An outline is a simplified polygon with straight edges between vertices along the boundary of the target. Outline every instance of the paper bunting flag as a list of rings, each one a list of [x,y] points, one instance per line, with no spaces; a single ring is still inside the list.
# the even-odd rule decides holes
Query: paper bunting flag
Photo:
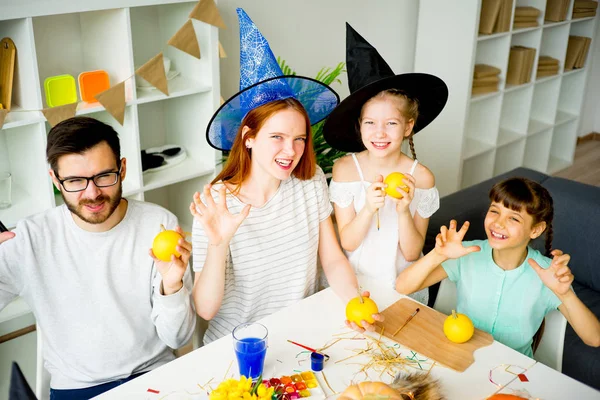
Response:
[[[197,38],[192,21],[188,19],[188,20],[170,40],[169,38],[168,44],[199,59],[201,58],[200,51]]]
[[[163,53],[161,52],[137,70],[136,69],[136,73],[166,95],[169,95],[166,75],[163,62]]]
[[[190,14],[189,17],[206,23],[221,28],[226,28],[225,24],[219,13],[218,9],[214,1],[215,0],[200,0],[196,5]]]
[[[8,110],[4,109],[0,109],[0,129],[1,129],[4,123],[6,116],[8,112]]]
[[[220,41],[219,42],[219,57],[222,58],[227,58],[227,55]]]
[[[42,113],[49,123],[52,128],[59,123],[67,119],[74,117],[75,115],[78,103],[76,102],[74,103],[68,104],[56,107],[48,108],[42,110]]]
[[[221,95],[220,100],[220,105],[222,105],[226,102],[225,101]]]
[[[108,112],[123,126],[124,121],[125,107],[125,82],[122,82],[114,86],[97,95],[96,96],[97,101],[101,103]]]

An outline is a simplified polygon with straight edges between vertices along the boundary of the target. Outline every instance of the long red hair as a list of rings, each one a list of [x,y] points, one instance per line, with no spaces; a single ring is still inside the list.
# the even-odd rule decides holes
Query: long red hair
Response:
[[[244,144],[246,139],[255,137],[260,129],[271,116],[280,111],[288,109],[292,109],[298,112],[304,117],[306,133],[306,143],[304,152],[298,164],[293,171],[292,175],[301,180],[306,180],[312,178],[316,172],[316,158],[313,147],[311,126],[309,117],[306,111],[300,102],[293,98],[274,101],[252,109],[244,118],[239,128],[225,165],[222,170],[212,182],[213,184],[220,181],[229,183],[234,186],[234,193],[238,192],[243,182],[249,177],[251,170],[251,152]],[[241,135],[244,127],[250,128],[245,135]]]

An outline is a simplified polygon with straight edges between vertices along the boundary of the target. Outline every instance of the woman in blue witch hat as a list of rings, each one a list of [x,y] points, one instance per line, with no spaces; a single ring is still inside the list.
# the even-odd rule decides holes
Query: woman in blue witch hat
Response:
[[[230,151],[226,165],[210,185],[205,186],[202,194],[196,193],[190,210],[194,218],[192,243],[196,276],[193,294],[197,313],[210,322],[203,341],[207,343],[228,334],[240,323],[255,321],[313,294],[317,289],[317,252],[329,283],[342,300],[347,301],[356,296],[357,282],[351,266],[339,247],[330,216],[332,211],[324,173],[317,165],[312,143],[311,126],[325,118],[339,102],[337,94],[328,86],[309,78],[283,75],[267,42],[243,10],[237,9],[240,26],[241,75],[239,92],[222,105],[212,118],[207,129],[207,141],[216,149]]]
[[[398,274],[421,255],[429,218],[439,207],[439,196],[431,171],[417,161],[412,139],[414,134],[429,124],[443,110],[448,94],[447,87],[441,79],[430,74],[413,73],[396,75],[373,46],[372,46],[347,23],[346,58],[350,95],[332,112],[324,126],[324,138],[332,147],[353,153],[335,162],[330,191],[340,234],[341,244],[356,271],[383,281],[393,288]],[[387,187],[383,178],[394,172],[404,173],[405,178],[397,184],[405,189]],[[410,295],[427,305],[428,289]],[[410,144],[412,158],[402,152],[401,147],[406,139]]]

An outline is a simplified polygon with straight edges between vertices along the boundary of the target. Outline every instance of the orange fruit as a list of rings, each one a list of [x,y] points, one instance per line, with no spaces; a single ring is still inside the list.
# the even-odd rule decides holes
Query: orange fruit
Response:
[[[378,308],[376,304],[373,300],[368,297],[362,296],[362,304],[361,301],[361,297],[356,297],[349,301],[346,307],[346,317],[348,321],[355,322],[357,325],[362,327],[362,322],[363,320],[371,324],[375,322],[371,314],[375,314],[379,312]]]
[[[409,192],[409,187],[401,180],[406,176],[399,172],[392,172],[384,179],[384,183],[387,184],[385,191],[389,196],[399,199],[403,197],[402,193],[397,190],[397,188],[401,189],[406,192]]]
[[[178,232],[171,230],[164,230],[157,235],[154,239],[153,243],[152,248],[154,254],[159,260],[164,261],[171,261],[171,256],[173,253],[176,257],[180,257],[181,255],[176,249],[178,242],[182,237]]]
[[[463,314],[457,313],[453,310],[451,315],[447,317],[444,323],[443,328],[444,333],[449,340],[455,343],[463,343],[469,340],[473,336],[474,332],[474,326],[472,322],[469,317]]]

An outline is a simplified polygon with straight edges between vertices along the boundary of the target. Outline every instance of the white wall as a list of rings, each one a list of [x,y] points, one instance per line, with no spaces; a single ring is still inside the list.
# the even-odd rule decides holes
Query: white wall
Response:
[[[243,8],[269,42],[274,54],[283,58],[298,74],[313,77],[324,66],[335,67],[338,62],[345,61],[345,21],[349,22],[360,34],[376,48],[396,73],[411,72],[414,56],[418,2],[411,0],[380,0],[367,2],[363,0],[306,0],[302,1],[282,0],[218,0],[219,11],[228,28],[219,30],[220,40],[229,58],[221,59],[221,92],[224,100],[236,93],[239,86],[239,28],[236,11],[236,7]],[[344,98],[349,93],[345,73],[342,78],[342,85],[336,84],[331,86]]]
[[[592,48],[589,50],[593,52],[589,59],[591,62],[589,68],[587,79],[586,92],[582,109],[582,117],[579,129],[578,135],[583,136],[593,132],[600,133],[600,32],[599,23],[596,21],[596,31],[595,35],[592,39]]]

